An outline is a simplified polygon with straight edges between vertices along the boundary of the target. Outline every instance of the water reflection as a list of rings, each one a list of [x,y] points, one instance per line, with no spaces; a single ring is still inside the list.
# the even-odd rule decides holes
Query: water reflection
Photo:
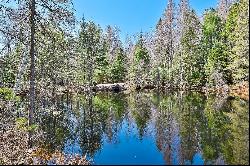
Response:
[[[50,97],[41,97],[37,106],[39,118],[36,119],[44,133],[43,146],[52,151],[61,150],[67,153],[78,153],[87,156],[92,159],[95,164],[199,164],[249,164],[249,137],[248,133],[249,129],[249,103],[241,99],[217,96],[205,96],[197,92],[173,92],[166,94],[155,92],[147,93],[139,92],[127,95],[120,93],[116,94],[108,93],[103,93],[83,95],[71,95],[67,94]]]

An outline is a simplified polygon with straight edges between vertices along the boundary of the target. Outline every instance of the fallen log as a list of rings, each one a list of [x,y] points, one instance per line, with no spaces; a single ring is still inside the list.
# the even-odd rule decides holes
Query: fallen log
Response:
[[[119,92],[127,89],[127,85],[126,87],[125,83],[115,83],[113,84],[99,84],[95,85],[92,89],[94,91],[110,91]]]

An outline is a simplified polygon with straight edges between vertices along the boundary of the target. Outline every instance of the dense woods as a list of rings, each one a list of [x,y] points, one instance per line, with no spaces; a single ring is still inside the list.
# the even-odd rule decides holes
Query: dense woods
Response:
[[[119,36],[119,28],[110,26],[103,30],[97,23],[83,19],[79,22],[75,20],[73,7],[70,1],[13,1],[14,7],[10,2],[2,0],[1,5],[1,30],[1,86],[13,88],[17,90],[30,88],[30,96],[34,96],[35,89],[40,91],[56,88],[60,85],[77,87],[86,85],[90,86],[103,83],[127,82],[131,88],[149,86],[156,86],[185,89],[207,87],[220,87],[239,83],[243,81],[248,81],[249,51],[248,47],[249,43],[248,19],[249,15],[249,2],[245,0],[236,1],[220,0],[216,9],[206,9],[201,19],[190,6],[188,0],[181,0],[179,4],[175,4],[172,0],[168,1],[165,11],[159,20],[153,32],[141,32],[135,37],[128,37],[127,41],[122,42]]]
[[[140,32],[132,36],[127,36],[126,40],[121,40],[119,27],[109,25],[103,29],[99,24],[83,18],[77,21],[73,4],[71,0],[0,0],[0,111],[12,105],[5,101],[20,101],[16,95],[29,96],[27,112],[28,125],[35,128],[33,118],[45,102],[47,97],[52,99],[52,103],[56,103],[56,95],[62,92],[80,92],[87,96],[88,102],[92,105],[93,92],[99,89],[116,90],[126,89],[131,91],[150,88],[181,90],[218,90],[222,93],[227,93],[232,89],[241,94],[249,84],[249,0],[219,0],[217,7],[208,9],[200,17],[190,5],[188,0],[181,0],[177,3],[172,0],[168,0],[167,4],[153,31],[147,32]],[[37,104],[35,100],[40,100],[43,104]],[[22,112],[20,116],[26,116],[26,112]],[[205,109],[210,109],[208,103]],[[141,104],[133,100],[134,104]],[[245,96],[241,98],[249,98]]]
[[[0,24],[1,50],[0,63],[1,67],[0,86],[13,89],[15,93],[24,92],[29,94],[30,100],[30,108],[29,117],[33,116],[36,92],[42,95],[60,90],[65,90],[90,91],[95,84],[126,83],[128,89],[154,88],[154,87],[182,89],[222,88],[223,91],[228,91],[228,85],[233,85],[244,82],[248,83],[249,75],[249,29],[249,1],[241,0],[232,2],[228,0],[220,0],[216,9],[207,9],[201,19],[190,6],[188,0],[182,0],[177,4],[170,0],[167,5],[153,32],[140,32],[134,37],[128,36],[126,41],[121,41],[118,27],[107,26],[105,30],[92,21],[87,21],[83,18],[79,21],[75,19],[73,6],[71,0],[61,1],[30,0],[26,1],[10,1],[2,0],[0,7]]]

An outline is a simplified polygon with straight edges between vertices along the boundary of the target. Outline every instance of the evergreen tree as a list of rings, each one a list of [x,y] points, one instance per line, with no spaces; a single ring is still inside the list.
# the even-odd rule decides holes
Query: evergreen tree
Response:
[[[228,58],[225,53],[226,48],[223,42],[222,33],[223,28],[224,24],[223,25],[222,21],[215,10],[210,10],[205,14],[203,26],[202,43],[202,50],[204,55],[208,55],[205,57],[206,61],[205,67],[205,71],[207,83],[208,86],[221,86],[227,84],[227,76],[228,72],[226,66],[227,68],[228,62]]]
[[[232,40],[232,49],[230,53],[230,62],[229,68],[232,73],[233,83],[238,83],[241,81],[249,81],[249,1],[244,0],[240,0],[239,3],[239,10],[237,10],[238,14],[237,15],[237,19],[235,28],[232,32],[233,39]],[[232,10],[232,15],[234,15],[235,10]]]
[[[70,7],[71,0],[57,1],[57,3],[47,0],[27,0],[23,1],[4,1],[1,4],[0,27],[1,27],[0,33],[8,39],[7,44],[9,48],[15,47],[15,44],[20,42],[26,46],[22,48],[29,50],[29,52],[24,51],[27,55],[22,57],[26,60],[26,56],[29,55],[29,96],[30,100],[29,119],[30,125],[33,119],[33,115],[35,111],[35,76],[36,60],[39,46],[42,42],[36,37],[37,32],[42,32],[42,34],[48,33],[45,28],[48,22],[54,24],[57,28],[62,29],[62,28],[69,29],[64,27],[69,27],[74,24],[74,17]],[[23,21],[27,19],[27,17],[29,21]],[[23,60],[19,61],[23,63]],[[21,64],[17,66],[22,66]]]
[[[201,86],[202,81],[203,79],[202,74],[204,74],[203,69],[203,67],[204,63],[199,51],[200,39],[201,32],[200,31],[201,25],[197,16],[194,10],[193,10],[188,13],[187,18],[185,23],[187,26],[186,31],[185,31],[181,40],[182,50],[183,69],[185,72],[185,74],[183,78],[188,86],[192,86],[193,85],[197,86]]]
[[[142,32],[141,32],[139,36],[139,38],[135,46],[133,61],[133,64],[130,69],[131,75],[131,80],[133,85],[134,83],[136,87],[141,87],[145,84],[143,83],[148,80],[149,74],[149,67],[150,59],[148,51],[146,47],[145,46],[145,41]]]
[[[157,24],[156,28],[155,43],[155,48],[156,68],[158,75],[161,69],[162,77],[162,82],[168,81],[169,85],[172,79],[171,72],[171,71],[174,53],[174,28],[175,24],[174,11],[174,2],[171,0],[168,3],[167,7],[164,12],[163,16],[162,16]]]
[[[126,76],[126,66],[125,66],[127,59],[125,56],[126,56],[123,50],[121,48],[116,51],[116,58],[113,63],[111,67],[111,78],[114,84],[116,82],[121,82],[125,81],[124,79]]]
[[[174,58],[175,57],[174,62],[175,60],[175,66],[173,70],[174,75],[178,75],[174,79],[175,84],[181,87],[185,86],[186,82],[184,79],[185,75],[184,65],[183,56],[183,47],[181,42],[186,32],[188,26],[186,20],[188,20],[188,15],[190,11],[189,1],[187,0],[181,0],[179,5],[178,12],[177,22],[176,35],[176,50]]]
[[[78,40],[79,46],[79,52],[81,56],[82,66],[78,66],[80,67],[80,71],[83,75],[82,77],[84,81],[85,84],[86,82],[88,86],[93,86],[94,76],[95,72],[99,69],[101,65],[98,64],[98,62],[103,62],[103,56],[105,56],[101,50],[102,50],[101,36],[102,32],[100,27],[98,26],[93,22],[86,22],[83,20],[79,34],[79,42]]]

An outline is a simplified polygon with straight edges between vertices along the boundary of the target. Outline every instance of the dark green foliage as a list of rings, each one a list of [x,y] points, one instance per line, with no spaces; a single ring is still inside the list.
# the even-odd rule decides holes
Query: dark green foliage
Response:
[[[204,58],[206,58],[205,70],[205,74],[207,82],[209,86],[213,86],[217,85],[220,86],[226,84],[230,82],[227,68],[228,62],[228,57],[226,53],[227,49],[223,39],[223,29],[224,25],[222,21],[215,10],[210,10],[205,14],[204,25],[203,23],[202,45],[202,51],[201,53],[205,55]]]
[[[2,64],[0,64],[1,69],[0,70],[0,83],[7,87],[14,87],[16,76],[18,72],[18,66],[20,59],[22,51],[21,48],[22,50],[21,46],[17,46],[15,50],[14,51],[9,53],[5,56],[4,56],[2,60],[3,60]]]
[[[182,48],[183,48],[181,57],[183,62],[184,76],[184,81],[185,79],[187,85],[192,86],[201,86],[204,72],[203,71],[203,67],[204,63],[202,58],[200,55],[200,41],[199,37],[200,33],[200,23],[196,14],[194,11],[191,11],[187,16],[188,19],[186,21],[187,27],[182,38],[181,42]]]
[[[142,86],[146,85],[150,77],[150,56],[147,49],[144,44],[144,41],[142,33],[141,33],[137,42],[135,46],[135,49],[133,53],[133,62],[130,68],[129,75],[130,73],[130,80],[128,81],[131,81],[133,85],[142,87]]]
[[[116,52],[116,58],[112,66],[111,67],[111,78],[112,82],[121,82],[125,81],[124,79],[126,75],[126,65],[125,67],[126,62],[126,58],[124,53],[122,49],[120,47]]]
[[[143,63],[143,65],[145,68],[147,64],[148,66],[149,62],[149,54],[143,43],[143,38],[142,34],[140,34],[138,42],[137,41],[134,57],[135,55],[135,60],[137,64],[142,63]]]

